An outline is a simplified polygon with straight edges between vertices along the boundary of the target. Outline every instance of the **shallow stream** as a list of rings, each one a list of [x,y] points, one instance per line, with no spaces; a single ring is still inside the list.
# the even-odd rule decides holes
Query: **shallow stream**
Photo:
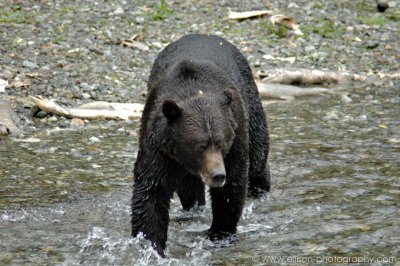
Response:
[[[48,131],[34,134],[28,141],[0,141],[0,265],[7,265],[209,265],[270,265],[296,263],[341,263],[352,260],[374,260],[376,266],[390,260],[389,266],[400,262],[400,106],[399,83],[391,82],[374,86],[354,86],[348,93],[353,102],[345,103],[335,95],[299,99],[291,102],[278,102],[266,105],[271,137],[271,150],[272,192],[260,199],[248,200],[238,228],[238,241],[232,244],[224,243],[214,244],[203,237],[210,224],[211,210],[209,204],[203,211],[182,212],[178,198],[172,200],[166,260],[158,258],[145,240],[130,238],[130,222],[131,173],[136,154],[138,138],[131,131],[137,131],[138,122],[115,122],[103,127],[99,125],[79,130]]]

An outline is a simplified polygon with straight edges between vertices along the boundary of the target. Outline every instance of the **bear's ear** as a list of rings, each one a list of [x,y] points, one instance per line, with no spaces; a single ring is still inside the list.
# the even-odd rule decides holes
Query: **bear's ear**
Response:
[[[223,105],[229,106],[231,104],[233,96],[233,94],[236,90],[236,89],[229,87],[225,89],[224,89],[223,93],[223,97],[222,104]]]
[[[178,103],[173,100],[169,99],[168,99],[164,101],[162,105],[162,111],[164,115],[168,120],[172,121],[177,119],[180,117],[182,112],[182,108],[178,105]]]

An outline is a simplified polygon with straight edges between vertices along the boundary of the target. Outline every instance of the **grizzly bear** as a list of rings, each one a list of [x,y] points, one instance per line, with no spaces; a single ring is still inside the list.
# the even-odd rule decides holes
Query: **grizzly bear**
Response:
[[[209,233],[212,238],[221,238],[234,234],[242,212],[247,192],[251,195],[258,195],[270,189],[269,167],[267,163],[269,143],[266,118],[250,68],[245,58],[232,44],[220,37],[209,35],[194,34],[188,35],[169,45],[159,54],[153,65],[148,83],[148,94],[141,121],[138,155],[134,167],[134,178],[132,202],[132,235],[136,236],[140,231],[150,240],[160,255],[164,256],[168,230],[170,199],[176,191],[179,197],[184,210],[188,210],[196,205],[205,205],[205,185],[209,187],[213,217]]]

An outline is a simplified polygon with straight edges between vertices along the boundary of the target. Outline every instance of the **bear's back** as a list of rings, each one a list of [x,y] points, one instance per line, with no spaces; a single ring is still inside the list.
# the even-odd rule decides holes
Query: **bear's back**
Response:
[[[171,67],[179,61],[188,60],[198,61],[196,60],[206,61],[214,64],[226,73],[239,88],[243,92],[249,84],[253,82],[251,70],[246,60],[236,47],[229,42],[215,35],[195,34],[191,34],[183,37],[177,41],[167,46],[157,57],[153,66],[149,81],[149,84],[165,76],[169,69]]]

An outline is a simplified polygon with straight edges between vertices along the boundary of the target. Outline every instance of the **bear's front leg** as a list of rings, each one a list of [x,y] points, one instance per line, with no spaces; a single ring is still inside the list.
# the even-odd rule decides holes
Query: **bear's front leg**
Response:
[[[166,246],[169,217],[170,194],[161,186],[152,187],[139,182],[135,182],[133,188],[132,205],[132,234],[134,237],[141,232],[144,234],[144,237],[152,242],[153,246],[161,257],[165,257],[164,250]]]
[[[233,234],[236,233],[237,224],[241,216],[243,209],[246,196],[247,184],[248,180],[247,175],[247,164],[243,164],[245,165],[239,169],[236,167],[230,171],[228,167],[226,183],[223,187],[210,188],[212,203],[213,221],[209,232],[211,239],[220,239]]]
[[[197,205],[198,206],[205,206],[205,188],[203,183],[200,178],[193,175],[187,174],[180,180],[180,184],[177,189],[177,192],[181,202],[182,206],[185,211],[188,211]]]

